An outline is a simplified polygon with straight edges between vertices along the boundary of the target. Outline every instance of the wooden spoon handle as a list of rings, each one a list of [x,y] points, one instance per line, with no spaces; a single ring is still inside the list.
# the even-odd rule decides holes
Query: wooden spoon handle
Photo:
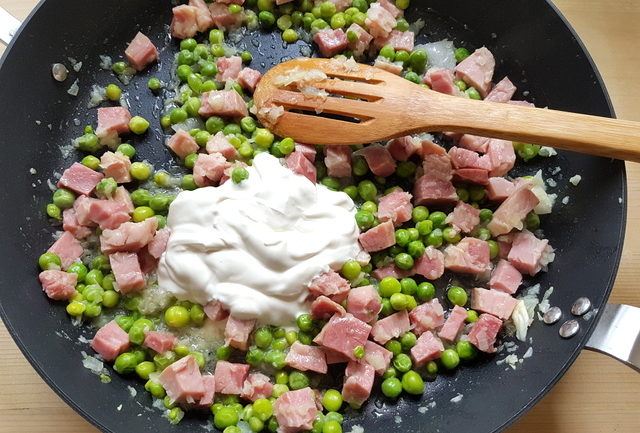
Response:
[[[428,110],[436,116],[428,116],[431,129],[466,133],[546,146],[567,150],[636,162],[640,162],[640,123],[636,122],[551,110],[451,97],[430,99]]]

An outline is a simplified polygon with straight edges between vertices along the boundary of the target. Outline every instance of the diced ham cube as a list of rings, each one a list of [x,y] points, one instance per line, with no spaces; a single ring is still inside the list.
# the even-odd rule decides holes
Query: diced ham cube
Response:
[[[248,376],[244,383],[242,392],[240,396],[245,399],[252,401],[262,398],[267,398],[271,397],[273,386],[269,379],[266,375],[259,373],[253,373],[248,375]]]
[[[399,279],[408,277],[414,274],[413,273],[412,270],[403,270],[399,268],[394,264],[391,264],[375,269],[372,273],[376,279],[381,280],[386,277],[393,277]]]
[[[125,51],[125,55],[130,65],[139,72],[145,69],[147,65],[158,60],[159,56],[158,50],[147,36],[140,32],[138,32]]]
[[[452,342],[456,340],[457,336],[460,332],[464,326],[465,321],[467,317],[467,313],[466,309],[456,305],[451,311],[438,335],[442,339],[444,339]]]
[[[484,99],[486,101],[492,102],[503,103],[509,102],[515,93],[517,89],[515,85],[510,81],[508,77],[505,77],[499,82],[495,85]]]
[[[390,221],[386,221],[368,230],[359,236],[359,241],[363,249],[368,252],[372,252],[379,251],[394,245],[395,243],[395,231],[393,223]]]
[[[223,156],[228,160],[231,160],[236,158],[238,154],[237,151],[221,131],[214,135],[209,138],[206,144],[206,150],[208,154],[219,153]]]
[[[283,433],[291,433],[311,429],[314,422],[317,416],[316,397],[314,392],[311,388],[307,387],[302,389],[293,391],[288,391],[281,395],[273,404],[274,414],[279,426],[279,430]]]
[[[127,108],[117,106],[115,107],[106,107],[98,108],[98,124],[96,130],[96,134],[100,139],[100,143],[112,147],[119,143],[118,134],[129,133],[129,122],[132,117]]]
[[[392,192],[380,198],[378,206],[378,217],[380,221],[392,221],[397,226],[411,219],[413,206],[411,204],[412,195],[395,188]]]
[[[175,154],[184,159],[187,155],[198,152],[199,147],[195,140],[188,132],[183,130],[179,130],[171,137],[167,140],[166,144]]]
[[[455,189],[450,180],[444,180],[426,173],[415,181],[413,191],[414,203],[416,206],[421,205],[444,205],[454,203],[458,201],[458,197]]]
[[[393,354],[385,348],[371,341],[367,341],[364,346],[365,352],[364,361],[374,368],[376,374],[381,375],[389,368]]]
[[[322,319],[326,320],[335,314],[343,317],[346,313],[345,309],[339,304],[333,301],[329,298],[325,296],[320,296],[312,302],[310,311],[313,319],[318,320]]]
[[[244,67],[240,72],[237,77],[237,82],[245,89],[253,92],[261,79],[263,75],[258,71],[250,68]]]
[[[67,167],[57,184],[58,188],[65,188],[82,195],[90,195],[94,190],[98,182],[104,178],[103,174],[97,172],[75,161],[68,169]]]
[[[498,333],[502,326],[502,321],[490,314],[480,314],[478,321],[476,321],[468,335],[468,341],[480,350],[487,353],[491,353],[495,352],[494,344]]]
[[[247,350],[249,341],[249,337],[255,326],[256,320],[244,320],[238,319],[231,315],[228,319],[226,324],[224,333],[225,341],[225,345],[233,347],[242,350]]]
[[[205,391],[204,383],[197,363],[193,355],[188,355],[171,364],[164,369],[158,377],[158,381],[164,388],[170,401],[185,404],[193,404],[198,402],[204,397]]]
[[[370,322],[377,317],[382,308],[380,297],[375,288],[371,285],[367,285],[354,288],[350,290],[347,299],[347,311],[355,317],[365,322]]]
[[[423,166],[424,174],[431,177],[448,181],[452,180],[452,162],[450,156],[447,154],[428,154],[423,156]]]
[[[222,154],[216,152],[212,154],[198,154],[193,170],[193,177],[195,184],[201,187],[214,185],[219,183],[223,176],[225,171],[230,165]]]
[[[212,300],[203,307],[204,311],[207,316],[210,320],[216,321],[220,321],[225,319],[229,316],[229,312],[220,301],[216,300]]]
[[[124,294],[139,291],[146,287],[146,281],[141,269],[137,254],[130,252],[117,252],[109,255],[110,262],[112,271],[114,275],[119,291]]]
[[[489,288],[497,290],[510,294],[514,294],[522,282],[522,275],[511,263],[506,260],[500,260],[496,267],[493,270],[489,284]]]
[[[430,301],[419,305],[410,311],[409,316],[413,330],[413,332],[419,335],[427,331],[436,329],[443,325],[444,321],[444,310],[436,297]]]
[[[116,229],[123,223],[127,222],[131,219],[127,205],[115,200],[92,200],[89,205],[89,219],[100,226],[100,228],[104,230],[109,229]]]
[[[64,300],[71,299],[76,293],[77,274],[73,273],[69,273],[59,270],[45,270],[40,273],[39,277],[43,290],[50,299],[59,300]]]
[[[516,157],[512,142],[510,141],[495,139],[489,140],[487,155],[489,156],[491,164],[490,176],[505,176],[514,166]]]
[[[396,8],[395,3],[389,0],[378,0],[377,3],[390,13],[394,18],[398,18],[403,16],[403,11],[397,7]]]
[[[75,237],[69,232],[64,232],[46,252],[57,254],[61,261],[62,269],[66,270],[69,266],[80,258],[84,252],[83,248]]]
[[[489,140],[489,138],[468,134],[464,134],[459,138],[458,145],[463,148],[477,152],[486,153]]]
[[[311,161],[309,161],[303,152],[295,151],[285,158],[285,164],[289,169],[295,173],[303,176],[310,180],[311,182],[316,183],[317,172],[315,167]]]
[[[450,149],[449,153],[453,167],[457,169],[462,168],[475,168],[479,169],[490,170],[492,167],[489,157],[483,156],[482,157],[475,152],[470,150],[454,146]]]
[[[137,252],[140,268],[143,274],[147,275],[156,269],[159,263],[159,259],[157,259],[150,254],[148,250],[148,246],[146,246],[141,249]]]
[[[484,169],[472,168],[462,168],[454,170],[454,180],[458,182],[474,183],[482,185],[486,185],[488,183],[489,175],[489,171]]]
[[[170,27],[172,36],[177,38],[184,39],[195,36],[198,30],[198,15],[199,11],[195,6],[182,5],[172,8],[173,16]]]
[[[394,16],[377,2],[371,4],[367,12],[367,16],[365,20],[365,24],[369,30],[369,33],[374,37],[386,37],[393,29],[396,25],[396,20]]]
[[[324,149],[325,156],[324,160],[327,170],[329,176],[339,178],[346,177],[350,177],[352,172],[351,165],[351,149],[347,146],[325,146]]]
[[[547,239],[537,239],[531,232],[525,231],[513,235],[513,241],[508,256],[508,261],[517,269],[521,272],[532,276],[539,272],[546,265],[553,260],[555,256],[551,247]]]
[[[68,232],[72,233],[77,239],[82,239],[90,235],[92,231],[91,228],[80,224],[77,219],[76,212],[73,208],[63,210],[63,229]]]
[[[124,186],[119,186],[116,190],[112,199],[117,202],[123,205],[126,212],[130,214],[134,212],[134,206],[132,200],[128,191]]]
[[[493,236],[497,236],[508,233],[514,228],[520,230],[523,226],[523,221],[529,212],[530,212],[539,204],[539,200],[535,194],[531,191],[530,186],[526,184],[517,188],[497,209],[494,213],[492,219],[488,224],[487,227],[491,232]]]
[[[91,203],[99,200],[82,195],[76,198],[73,205],[73,209],[75,212],[75,216],[79,224],[85,226],[92,226],[93,224],[90,218],[90,207]]]
[[[454,82],[454,76],[450,70],[439,67],[433,67],[428,70],[425,75],[424,82],[430,85],[432,89],[437,92],[449,95],[456,96],[461,93],[459,89]]]
[[[295,341],[291,347],[286,357],[285,361],[286,365],[301,371],[312,371],[324,374],[327,372],[327,366],[324,352],[320,347],[307,345]]]
[[[428,139],[424,138],[420,140],[421,144],[421,147],[417,153],[424,157],[428,155],[446,155],[447,151],[441,146]]]
[[[389,176],[395,172],[396,166],[395,161],[387,149],[387,148],[381,145],[369,145],[355,152],[354,155],[363,155],[369,168],[374,175],[384,177]]]
[[[495,290],[489,290],[481,288],[472,288],[471,303],[471,308],[482,312],[491,314],[502,319],[508,319],[513,311],[518,301],[507,293]]]
[[[99,329],[96,333],[91,343],[91,348],[103,357],[104,361],[111,362],[117,358],[117,356],[129,349],[130,343],[129,336],[115,321],[111,321]]]
[[[203,93],[201,97],[201,106],[199,110],[199,114],[204,117],[217,116],[238,118],[248,116],[247,105],[237,91],[233,90],[223,90],[219,91],[212,91]]]
[[[112,178],[118,183],[125,183],[131,181],[130,171],[131,163],[130,159],[125,155],[120,152],[105,152],[100,159],[100,166],[102,169],[105,177]]]
[[[403,31],[393,30],[385,37],[378,37],[374,39],[374,46],[379,49],[387,45],[391,46],[397,51],[404,51],[411,52],[414,47],[414,32],[410,31]]]
[[[250,366],[248,365],[218,360],[216,364],[214,375],[215,379],[215,386],[216,392],[220,394],[237,395],[242,394],[245,382],[248,376]]]
[[[215,391],[215,377],[212,375],[203,375],[202,380],[204,389],[204,393],[200,400],[197,403],[197,407],[206,408],[210,407],[213,403]]]
[[[159,259],[162,255],[165,252],[170,235],[170,231],[167,227],[157,231],[153,239],[149,242],[148,247],[149,254],[154,258]]]
[[[318,344],[333,350],[353,360],[357,359],[353,352],[356,347],[364,345],[371,331],[371,326],[347,313],[343,318],[335,314],[322,329],[320,333],[315,337],[313,341]]]
[[[372,389],[375,377],[375,368],[365,362],[353,360],[349,362],[345,371],[345,378],[342,391],[343,400],[348,403],[357,407],[361,406],[369,397]]]
[[[422,145],[421,141],[418,138],[410,136],[404,136],[391,140],[386,146],[389,152],[394,159],[400,161],[406,161],[413,155],[421,151]]]
[[[444,351],[444,347],[441,341],[431,332],[425,332],[421,334],[416,343],[410,350],[412,359],[416,367],[420,367],[427,363],[440,357],[441,353]]]
[[[313,36],[314,41],[318,46],[323,57],[332,57],[344,51],[348,46],[348,41],[345,33],[341,28],[333,30],[329,29],[321,30]]]
[[[510,181],[504,178],[500,177],[490,177],[488,181],[486,188],[487,197],[493,201],[503,201],[512,194],[515,190],[515,185]]]
[[[322,349],[325,354],[326,361],[328,365],[334,364],[345,363],[349,362],[350,359],[344,355],[340,353],[322,346]]]
[[[347,297],[348,292],[351,288],[349,282],[343,278],[333,270],[326,271],[313,279],[309,284],[309,291],[311,295],[316,296],[324,295],[337,302],[340,302]]]
[[[460,201],[456,206],[453,211],[449,214],[445,220],[446,223],[451,225],[464,233],[470,233],[480,222],[480,211],[467,203]]]
[[[430,280],[435,280],[441,277],[444,272],[444,254],[439,250],[429,245],[425,250],[425,252],[422,256],[415,260],[413,269],[413,273],[421,275]]]
[[[213,27],[213,19],[211,15],[211,12],[208,7],[204,0],[189,0],[189,6],[195,7],[197,10],[196,20],[197,26],[198,31],[204,32]]]
[[[147,331],[145,334],[145,339],[142,345],[151,349],[160,354],[163,354],[168,351],[173,349],[173,347],[177,345],[178,339],[172,334],[167,332],[151,331]]]
[[[214,24],[218,28],[224,30],[241,24],[244,19],[244,13],[232,14],[229,10],[227,4],[215,2],[210,4],[209,3],[209,7]]]
[[[299,143],[295,143],[295,151],[298,152],[302,153],[309,161],[313,163],[315,160],[316,154],[317,152],[315,146],[307,144]]]
[[[100,238],[101,248],[102,252],[108,254],[121,251],[136,252],[148,244],[154,237],[157,227],[157,218],[149,218],[137,223],[131,222],[127,222],[120,225],[117,229],[111,230],[104,230]]]
[[[216,81],[222,82],[231,81],[236,81],[238,76],[242,69],[242,59],[238,56],[234,56],[230,57],[219,57],[216,62],[218,70],[218,74],[216,76]]]
[[[352,23],[350,27],[346,31],[347,35],[349,31],[353,31],[358,35],[358,39],[353,42],[349,42],[349,47],[354,54],[354,55],[359,56],[363,54],[368,48],[373,38],[366,30],[356,23]]]
[[[446,247],[444,251],[444,264],[446,269],[456,272],[475,274],[480,274],[491,269],[489,247],[488,243],[482,240],[470,237],[465,237],[457,244],[452,244]]]
[[[495,60],[492,54],[485,46],[477,50],[457,65],[454,70],[457,77],[475,88],[483,98],[487,96],[492,81],[495,65]]]
[[[406,310],[402,310],[391,315],[376,322],[371,330],[371,335],[374,341],[380,344],[384,344],[393,338],[396,338],[410,330],[411,326],[409,319],[409,315]]]
[[[375,59],[373,66],[377,68],[381,69],[399,76],[402,74],[403,68],[402,62],[392,62],[385,57],[380,56]]]

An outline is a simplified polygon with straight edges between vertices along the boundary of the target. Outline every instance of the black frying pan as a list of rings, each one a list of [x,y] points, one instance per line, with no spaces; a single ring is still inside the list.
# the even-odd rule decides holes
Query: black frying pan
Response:
[[[113,432],[142,432],[206,431],[202,426],[209,417],[188,416],[176,428],[161,418],[158,409],[147,409],[152,401],[140,384],[112,373],[113,383],[106,385],[81,365],[80,350],[90,351],[87,345],[77,342],[80,335],[91,338],[91,331],[71,326],[62,304],[46,300],[37,281],[37,256],[50,245],[52,229],[42,212],[51,195],[45,180],[79,158],[75,153],[64,158],[58,146],[65,145],[82,131],[71,119],[79,119],[80,125],[95,124],[97,111],[85,109],[91,83],[105,85],[115,79],[110,72],[99,69],[99,54],[121,57],[128,41],[140,29],[160,47],[172,47],[161,51],[162,62],[139,75],[128,89],[141,99],[132,99],[132,112],[157,120],[161,104],[145,89],[148,76],[167,79],[176,42],[167,40],[167,25],[171,18],[170,2],[142,0],[88,2],[83,0],[49,0],[40,2],[0,62],[0,142],[6,155],[0,161],[3,242],[1,246],[0,297],[2,317],[17,343],[34,368],[65,401],[101,430]],[[544,0],[501,0],[485,1],[415,0],[407,14],[410,21],[421,18],[427,22],[418,42],[449,38],[469,49],[487,45],[498,59],[496,79],[508,76],[537,106],[604,116],[614,115],[602,81],[580,41],[554,7]],[[391,404],[376,396],[361,411],[350,415],[345,424],[345,432],[358,423],[367,431],[444,432],[466,431],[491,432],[503,429],[532,407],[568,369],[586,342],[597,320],[590,320],[571,340],[561,340],[556,329],[536,321],[529,332],[534,348],[533,356],[514,372],[494,362],[505,355],[489,357],[476,364],[439,377],[428,386],[423,399],[403,398]],[[543,218],[545,233],[558,252],[549,272],[525,283],[557,288],[550,300],[566,313],[577,296],[588,296],[601,311],[612,287],[622,248],[626,210],[625,172],[623,162],[565,152],[552,159],[539,159],[517,174],[531,174],[540,167],[547,177],[552,169],[560,167],[557,192],[560,199],[570,192],[570,205],[557,205],[554,213]],[[283,48],[278,34],[251,34],[244,42],[254,56],[252,66],[263,71],[286,58],[298,57],[301,43]],[[167,166],[172,157],[162,144],[163,134],[156,128],[142,138],[133,137],[140,159],[149,159],[156,167]],[[60,85],[50,77],[51,63],[66,62],[70,56],[83,62],[82,70]],[[80,94],[76,98],[65,93],[77,75],[80,79]],[[578,172],[583,177],[579,188],[567,189],[567,178]],[[437,404],[426,412],[417,409],[433,400]],[[139,394],[133,399],[126,385],[134,385]],[[464,396],[458,404],[449,402],[458,393]],[[528,345],[522,344],[517,354],[521,357]],[[248,41],[260,39],[260,48]]]

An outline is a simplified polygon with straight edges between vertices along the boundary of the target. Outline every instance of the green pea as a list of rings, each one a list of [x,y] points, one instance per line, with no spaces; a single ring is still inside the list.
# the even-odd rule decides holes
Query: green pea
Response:
[[[417,167],[415,163],[411,161],[403,161],[398,164],[396,169],[396,173],[399,177],[407,179],[414,175],[416,171]]]
[[[272,12],[266,11],[261,11],[258,15],[259,23],[260,21],[261,26],[265,28],[269,28],[273,26],[276,20],[275,17]]]
[[[238,423],[239,419],[238,412],[234,409],[230,407],[221,407],[214,416],[214,424],[216,428],[221,430],[226,428],[230,426],[234,426]]]
[[[353,350],[353,355],[358,359],[359,359],[363,358],[365,354],[365,350],[363,346],[359,345],[360,346],[356,346]]]
[[[458,230],[451,227],[446,227],[442,232],[443,239],[447,242],[453,244],[457,243],[461,240],[461,236],[459,231]]]
[[[289,388],[293,390],[298,390],[309,386],[309,379],[305,373],[298,371],[293,370],[289,375]]]
[[[358,185],[358,192],[361,198],[368,201],[374,201],[376,197],[378,192],[376,187],[374,183],[369,180],[362,180]]]
[[[175,305],[168,308],[165,312],[164,316],[165,322],[168,326],[178,328],[183,327],[188,325],[190,321],[190,315],[188,310],[184,307],[177,305]]]
[[[147,206],[152,196],[148,190],[144,189],[138,189],[131,192],[131,197],[132,201],[135,206]]]
[[[324,185],[331,190],[335,191],[339,190],[340,186],[340,181],[337,179],[330,177],[325,177],[320,180],[320,183]]]
[[[493,212],[489,209],[482,209],[481,208],[479,217],[481,222],[490,222],[493,216]]]
[[[197,189],[197,186],[193,177],[193,175],[187,174],[182,177],[181,181],[181,185],[182,189],[187,190],[193,190]]]
[[[123,73],[124,73],[125,70],[127,66],[124,62],[117,62],[113,64],[112,68],[113,72],[119,75]]]
[[[342,433],[342,428],[341,424],[336,421],[329,421],[325,422],[322,429],[322,433]]]
[[[54,219],[61,220],[62,218],[62,210],[56,205],[52,203],[48,203],[46,207],[46,212],[49,217]]]
[[[352,170],[354,175],[357,176],[363,176],[368,173],[369,169],[367,164],[363,157],[354,158],[352,162]]]
[[[416,292],[416,296],[420,302],[424,302],[429,301],[435,297],[435,287],[432,283],[428,282],[424,282],[419,284]]]
[[[150,125],[148,121],[140,116],[133,116],[129,122],[129,128],[134,134],[139,135],[144,134],[148,129]]]
[[[497,257],[499,253],[500,249],[498,244],[495,240],[490,240],[486,242],[489,244],[490,258],[493,259]]]
[[[152,217],[156,214],[155,213],[150,207],[146,206],[140,206],[135,208],[133,213],[132,216],[132,220],[135,222],[140,222]]]
[[[75,200],[75,194],[67,189],[60,188],[55,191],[53,195],[53,200],[52,198],[53,203],[61,209],[66,209],[72,207]]]
[[[440,211],[436,211],[431,213],[428,218],[432,221],[434,228],[438,228],[440,229],[444,228],[446,224],[445,221],[447,217],[445,213]]]
[[[414,260],[412,256],[410,254],[404,253],[400,253],[395,256],[394,260],[397,267],[404,270],[408,270],[412,268],[414,264]]]
[[[460,359],[458,353],[453,349],[447,349],[442,352],[440,360],[442,364],[445,368],[450,370],[454,369],[458,366]]]
[[[332,411],[336,412],[340,410],[341,406],[342,406],[343,400],[342,396],[340,392],[334,389],[328,389],[324,394],[322,400],[323,407],[328,411]]]
[[[478,319],[478,313],[474,310],[468,310],[467,312],[467,316],[465,320],[468,323],[473,323],[477,321]]]
[[[327,19],[331,18],[334,14],[336,14],[337,9],[335,4],[329,1],[324,1],[320,6],[320,17]]]
[[[491,231],[485,228],[480,228],[475,231],[475,237],[482,240],[487,241],[491,238]]]
[[[361,265],[354,260],[346,262],[342,265],[341,273],[346,279],[351,280],[355,280],[359,276],[362,271]]]
[[[456,343],[455,349],[460,359],[464,361],[468,361],[474,359],[477,355],[477,349],[468,341],[460,341]]]
[[[153,361],[158,371],[162,371],[163,370],[174,362],[177,358],[175,352],[171,351],[168,351],[163,354],[157,354],[153,357]]]
[[[145,389],[155,398],[165,398],[163,397],[167,394],[166,393],[162,385],[157,382],[152,380],[148,380],[145,384]]]
[[[466,48],[460,47],[456,49],[455,49],[454,53],[457,64],[461,62],[465,59],[470,55],[469,51]]]
[[[415,259],[419,258],[423,255],[425,251],[425,247],[422,241],[417,240],[410,242],[407,246],[407,251],[409,255]]]
[[[356,212],[355,217],[356,222],[358,226],[361,230],[365,230],[372,227],[374,223],[375,219],[374,215],[372,213],[360,210]]]
[[[443,233],[441,229],[437,228],[435,229],[434,229],[427,235],[426,239],[426,243],[431,246],[438,248],[443,245]]]
[[[187,65],[181,65],[177,67],[176,73],[178,77],[182,82],[186,81],[188,76],[194,73],[191,67]]]
[[[334,421],[338,423],[338,424],[342,424],[344,422],[344,418],[339,412],[333,411],[331,411],[326,414],[324,418],[325,422],[329,422]]]
[[[381,296],[387,298],[391,297],[394,293],[401,293],[401,284],[396,278],[392,277],[384,277],[380,282],[379,287],[379,291]]]
[[[403,374],[402,379],[402,389],[409,394],[416,395],[421,395],[424,391],[424,382],[420,375],[414,370],[410,370]]]
[[[424,72],[427,62],[427,52],[421,49],[417,49],[412,52],[409,59],[409,64],[414,72],[420,73]]]
[[[535,212],[531,211],[526,217],[525,221],[526,225],[526,228],[531,231],[538,229],[540,226],[540,218]]]
[[[396,30],[401,31],[403,32],[409,30],[410,26],[407,20],[403,18],[398,18],[396,21],[395,31]]]
[[[115,290],[107,290],[103,293],[102,298],[102,305],[107,308],[112,308],[118,305],[120,298],[120,297],[119,293],[114,291]]]
[[[454,305],[460,306],[464,306],[467,302],[468,296],[466,292],[462,287],[456,286],[451,286],[447,292],[447,297],[450,302]]]
[[[69,315],[77,317],[78,316],[82,316],[82,315],[86,309],[86,305],[81,302],[73,300],[66,306],[66,310]]]
[[[91,269],[86,275],[84,280],[86,284],[90,284],[101,285],[103,281],[104,276],[102,271],[99,269]]]
[[[141,379],[148,380],[151,373],[155,372],[155,364],[152,362],[148,361],[145,361],[141,362],[135,366],[135,371],[136,373]]]
[[[119,355],[116,359],[114,363],[114,370],[120,374],[124,374],[132,372],[135,370],[137,363],[136,357],[132,352],[126,352]]]
[[[131,326],[128,332],[130,341],[135,344],[141,345],[144,340],[146,331],[154,330],[155,326],[150,320],[146,319],[137,319]]]
[[[313,328],[313,321],[310,315],[308,314],[302,314],[297,317],[296,322],[299,329],[304,332],[308,332],[312,330]]]
[[[410,71],[405,74],[404,78],[407,79],[407,80],[417,84],[420,84],[421,82],[420,76],[416,73],[412,71]]]
[[[219,360],[227,361],[230,357],[233,351],[232,347],[226,346],[219,346],[216,350],[216,358]]]
[[[358,195],[358,191],[356,186],[354,185],[350,185],[343,188],[343,192],[344,192],[353,200],[357,199]]]
[[[203,307],[199,304],[193,304],[189,310],[190,322],[197,326],[199,326],[203,324],[206,316]]]
[[[394,60],[395,54],[395,49],[390,45],[384,45],[380,50],[379,55],[388,59],[392,61]]]
[[[96,192],[100,197],[107,198],[111,198],[115,192],[118,186],[116,182],[113,178],[102,178],[96,186]]]
[[[388,377],[382,382],[381,387],[382,392],[386,397],[391,398],[397,398],[401,393],[403,388],[401,382],[398,378],[394,377]]]
[[[403,353],[400,353],[394,356],[393,365],[396,370],[404,373],[410,370],[412,366],[412,362],[409,356]]]
[[[481,100],[482,99],[480,94],[477,89],[476,89],[473,87],[469,87],[465,92],[466,95],[471,99],[477,100]]]
[[[133,317],[127,316],[117,316],[115,319],[116,323],[126,332],[128,332],[135,321]]]

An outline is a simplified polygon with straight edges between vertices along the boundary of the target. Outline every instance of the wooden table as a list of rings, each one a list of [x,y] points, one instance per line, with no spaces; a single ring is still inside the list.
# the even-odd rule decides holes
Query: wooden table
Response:
[[[585,351],[563,378],[537,406],[508,431],[512,433],[547,432],[571,432],[590,433],[603,432],[634,433],[640,431],[640,376],[629,368],[603,355]],[[640,121],[640,81],[637,76],[640,69],[640,51],[637,46],[640,41],[640,0],[555,0],[556,4],[576,29],[595,60],[610,93],[618,116],[626,119]],[[39,377],[24,358],[0,322],[0,344],[3,348],[0,355],[0,432],[24,433],[57,432],[73,433],[96,432],[95,428],[69,408]],[[620,269],[611,298],[612,302],[640,305],[640,290],[637,285],[640,280],[640,234],[637,229],[640,225],[640,165],[627,163],[629,187],[627,236]],[[18,18],[24,19],[37,0],[0,0],[0,6],[6,8]]]

